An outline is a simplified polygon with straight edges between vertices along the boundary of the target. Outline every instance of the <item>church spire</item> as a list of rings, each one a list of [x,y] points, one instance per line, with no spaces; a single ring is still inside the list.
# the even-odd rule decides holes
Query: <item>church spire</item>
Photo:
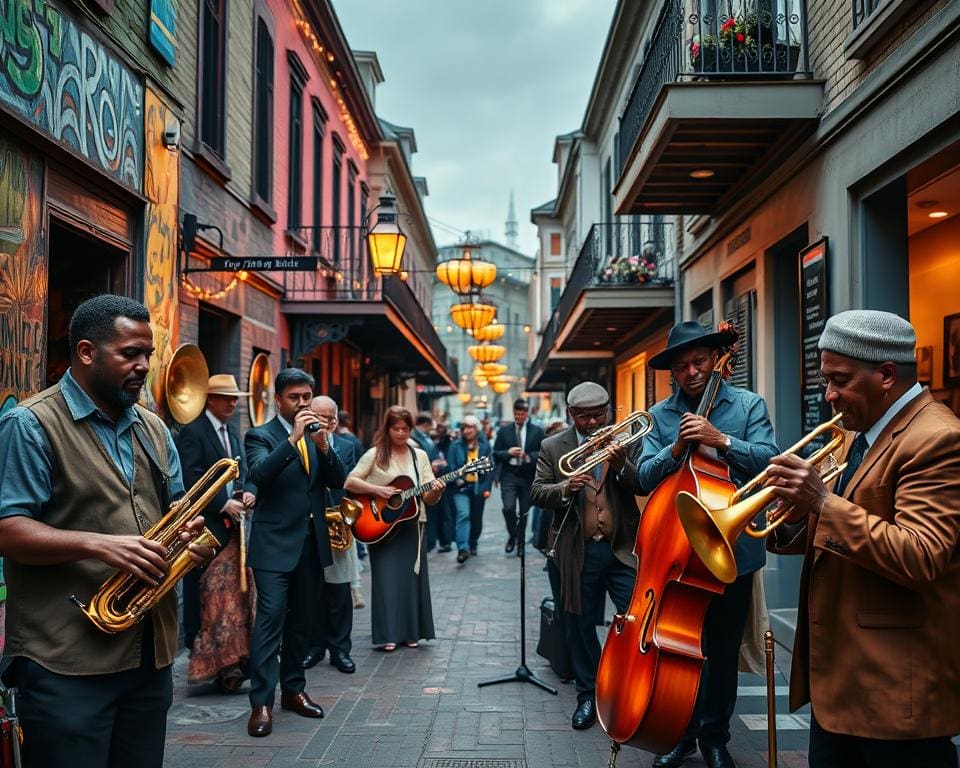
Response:
[[[505,234],[506,244],[514,250],[518,250],[518,222],[516,217],[513,190],[511,189],[510,194],[507,220],[505,223]]]

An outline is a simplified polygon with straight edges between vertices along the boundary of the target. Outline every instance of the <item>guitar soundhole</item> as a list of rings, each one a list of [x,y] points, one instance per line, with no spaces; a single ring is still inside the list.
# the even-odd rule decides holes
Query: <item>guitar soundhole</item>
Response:
[[[391,510],[395,510],[400,509],[403,504],[403,500],[402,495],[398,493],[390,497],[387,501],[387,505]]]

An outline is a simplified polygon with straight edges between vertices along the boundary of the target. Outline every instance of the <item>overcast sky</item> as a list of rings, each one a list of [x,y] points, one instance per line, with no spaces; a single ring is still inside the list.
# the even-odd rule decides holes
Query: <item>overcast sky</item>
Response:
[[[536,230],[530,222],[530,210],[556,195],[556,167],[551,161],[554,137],[580,127],[616,0],[408,0],[332,0],[351,48],[376,51],[385,77],[377,92],[377,115],[393,123],[414,128],[419,152],[413,158],[413,174],[426,177],[430,193],[424,204],[430,219],[502,241],[510,191],[514,190],[520,250],[532,256],[536,250]],[[434,236],[439,246],[457,241],[457,236],[434,222]]]

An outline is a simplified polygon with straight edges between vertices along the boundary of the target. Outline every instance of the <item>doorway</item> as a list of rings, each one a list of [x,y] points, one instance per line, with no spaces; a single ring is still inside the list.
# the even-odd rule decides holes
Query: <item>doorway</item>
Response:
[[[129,252],[74,228],[51,216],[49,246],[49,280],[45,380],[45,386],[50,386],[59,381],[70,364],[69,333],[69,321],[76,307],[86,299],[101,293],[127,294]]]

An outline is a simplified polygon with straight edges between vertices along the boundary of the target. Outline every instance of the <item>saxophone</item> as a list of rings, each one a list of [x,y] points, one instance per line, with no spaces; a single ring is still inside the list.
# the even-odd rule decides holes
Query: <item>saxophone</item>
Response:
[[[331,550],[346,551],[352,546],[353,538],[351,527],[356,519],[360,506],[357,502],[344,497],[340,505],[326,508],[325,517],[328,528],[328,533]]]
[[[101,631],[111,634],[119,633],[136,625],[196,564],[189,554],[188,547],[192,542],[203,547],[218,548],[219,542],[206,526],[191,542],[183,542],[179,536],[186,525],[196,518],[223,487],[239,475],[238,460],[223,458],[216,462],[182,497],[172,504],[167,514],[144,534],[144,538],[156,541],[166,547],[168,572],[156,587],[129,573],[119,571],[108,579],[85,606],[75,595],[70,598]]]

